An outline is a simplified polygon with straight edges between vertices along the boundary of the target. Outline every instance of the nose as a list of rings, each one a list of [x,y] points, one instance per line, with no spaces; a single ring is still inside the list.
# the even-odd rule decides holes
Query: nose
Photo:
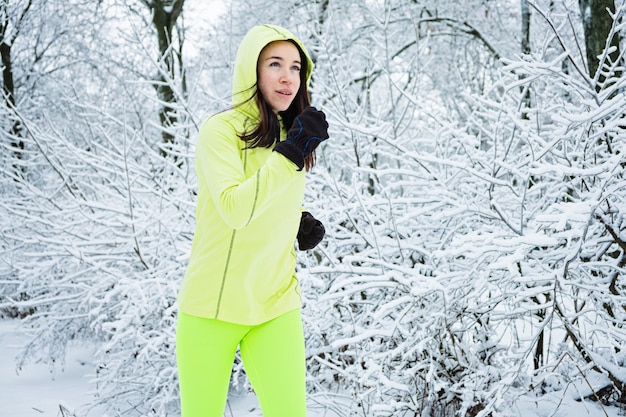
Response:
[[[281,84],[288,84],[286,85],[292,84],[294,80],[293,79],[294,76],[290,70],[286,69],[281,73],[280,81]]]

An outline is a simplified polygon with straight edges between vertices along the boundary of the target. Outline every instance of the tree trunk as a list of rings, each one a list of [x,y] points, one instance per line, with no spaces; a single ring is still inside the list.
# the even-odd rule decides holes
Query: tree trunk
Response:
[[[176,106],[176,95],[170,83],[176,78],[175,65],[175,58],[174,48],[172,42],[172,32],[177,20],[181,13],[184,5],[184,0],[144,0],[144,3],[151,9],[152,15],[152,22],[157,32],[158,45],[160,61],[163,67],[158,77],[156,87],[158,97],[161,102],[161,108],[159,111],[159,117],[162,128],[162,136],[164,145],[163,155],[167,154],[166,150],[168,146],[175,142],[175,137],[171,128],[177,123]],[[179,46],[182,51],[182,41]]]
[[[521,0],[522,29],[522,33],[521,48],[522,54],[526,55],[530,54],[531,50],[530,45],[530,17],[531,15],[528,0]]]
[[[611,33],[613,21],[610,13],[615,14],[615,4],[613,0],[579,0],[579,5],[581,13],[584,31],[586,50],[587,66],[590,77],[595,78],[600,62],[599,58],[603,53],[607,44],[607,39]],[[614,62],[619,58],[619,37],[616,33],[609,41],[609,47],[615,47],[615,50],[609,54],[610,60]],[[607,78],[605,74],[601,74],[596,85],[596,90],[600,90]]]
[[[2,14],[0,24],[0,57],[2,65],[2,76],[3,82],[2,95],[5,105],[10,111],[14,111],[16,102],[15,95],[15,87],[13,73],[11,52],[13,39],[7,39],[5,36],[9,22],[6,5],[3,5]],[[21,159],[24,148],[24,143],[21,137],[21,131],[19,121],[15,120],[13,123],[9,132],[10,143],[14,156],[17,160]],[[16,163],[13,168],[17,168]]]
[[[521,35],[521,51],[523,55],[528,55],[531,53],[530,40],[530,20],[531,14],[528,2],[528,0],[521,0],[521,14],[522,20]],[[531,102],[530,89],[522,86],[523,102],[522,109],[522,118],[527,120],[529,118],[527,110],[531,107]]]

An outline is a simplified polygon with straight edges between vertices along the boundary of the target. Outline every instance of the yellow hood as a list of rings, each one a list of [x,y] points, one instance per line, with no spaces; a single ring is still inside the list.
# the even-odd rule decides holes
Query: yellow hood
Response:
[[[234,69],[232,94],[233,98],[233,106],[238,110],[255,119],[258,118],[258,109],[256,105],[253,101],[249,100],[253,95],[256,89],[257,79],[257,62],[261,52],[265,46],[274,41],[289,40],[294,41],[303,52],[307,60],[307,70],[306,74],[307,86],[310,81],[311,75],[313,68],[313,63],[308,52],[300,40],[293,35],[290,31],[276,25],[264,24],[252,28],[246,35],[241,43],[236,56]]]

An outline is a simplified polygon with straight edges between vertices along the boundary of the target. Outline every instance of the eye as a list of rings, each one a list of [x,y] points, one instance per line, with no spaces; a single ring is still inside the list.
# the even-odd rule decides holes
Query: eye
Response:
[[[295,65],[290,68],[294,71],[299,72],[301,71],[301,67],[299,65]]]
[[[269,64],[270,67],[280,68],[281,65],[280,62],[276,61],[274,61]]]

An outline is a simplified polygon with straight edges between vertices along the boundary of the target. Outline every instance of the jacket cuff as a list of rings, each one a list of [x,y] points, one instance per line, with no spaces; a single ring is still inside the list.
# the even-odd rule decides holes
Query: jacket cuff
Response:
[[[301,171],[304,167],[304,157],[298,147],[292,143],[287,141],[283,141],[275,144],[274,151],[275,151],[281,154],[294,163],[298,167],[298,171]]]

